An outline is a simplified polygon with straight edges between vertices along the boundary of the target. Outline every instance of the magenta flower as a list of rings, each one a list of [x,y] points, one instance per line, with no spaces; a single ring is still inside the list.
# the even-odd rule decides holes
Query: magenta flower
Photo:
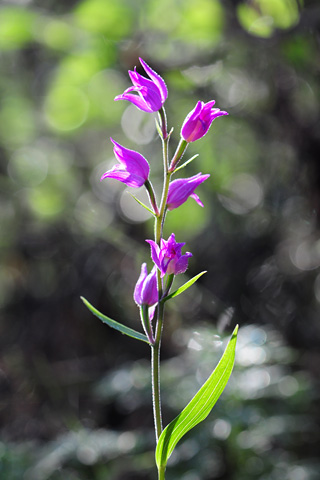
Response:
[[[138,280],[135,287],[134,294],[134,300],[138,306],[146,305],[151,306],[158,302],[157,277],[156,270],[155,266],[148,275],[146,263],[143,263],[141,267],[141,272]]]
[[[124,93],[115,97],[115,100],[126,100],[132,103],[141,110],[148,112],[156,112],[160,110],[167,99],[168,93],[166,85],[161,76],[154,71],[140,58],[139,59],[141,64],[147,74],[149,75],[150,79],[148,79],[136,72],[136,66],[134,71],[128,71],[133,86],[126,89]],[[137,92],[138,95],[133,94],[129,92]]]
[[[199,100],[196,106],[187,116],[182,126],[181,131],[181,137],[189,143],[193,142],[203,137],[208,131],[214,119],[220,116],[224,115],[228,115],[228,113],[217,108],[212,108],[216,101],[213,100],[205,104]]]
[[[113,168],[102,175],[101,180],[108,178],[112,178],[120,181],[131,187],[138,188],[142,186],[148,179],[150,168],[148,161],[138,152],[125,148],[110,138],[114,145],[114,153],[117,159],[120,163],[114,166]]]
[[[188,178],[175,180],[170,183],[167,200],[167,209],[172,210],[182,205],[190,196],[203,208],[203,204],[198,195],[194,193],[194,190],[210,176],[209,174],[203,175],[199,172],[198,174]]]
[[[175,240],[175,235],[172,233],[168,240],[161,239],[160,244],[161,248],[152,240],[145,240],[150,244],[151,248],[151,255],[152,259],[161,272],[162,277],[166,274],[172,274],[176,275],[185,272],[188,266],[188,258],[192,256],[191,252],[187,252],[182,256],[181,249],[186,243],[177,243]]]

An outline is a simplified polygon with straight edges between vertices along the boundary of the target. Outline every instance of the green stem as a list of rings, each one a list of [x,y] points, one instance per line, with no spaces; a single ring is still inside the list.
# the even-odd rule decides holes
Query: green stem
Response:
[[[160,467],[158,471],[158,480],[165,480],[165,467]]]
[[[166,113],[164,107],[162,107],[159,111],[158,113],[160,118],[161,124],[162,137],[164,141],[166,139],[168,135],[167,132],[167,122]]]
[[[152,354],[151,361],[152,381],[153,411],[155,428],[156,442],[158,442],[160,436],[162,431],[162,421],[161,406],[160,383],[160,345],[155,344],[151,348]]]
[[[158,269],[157,274],[157,280],[159,300],[158,306],[155,313],[155,339],[153,345],[151,345],[152,353],[151,365],[152,387],[153,410],[156,438],[157,442],[162,431],[161,397],[160,392],[160,351],[163,326],[164,305],[159,302],[163,294],[161,273]],[[155,241],[159,246],[162,236],[162,230],[165,217],[168,192],[171,174],[168,171],[169,162],[168,157],[168,149],[169,137],[167,133],[167,127],[165,111],[163,107],[159,112],[160,121],[161,121],[163,162],[164,174],[164,181],[159,214],[157,216],[155,220]]]
[[[164,178],[164,187],[162,195],[160,210],[159,216],[157,218],[155,224],[155,240],[159,245],[162,234],[163,226],[166,214],[166,206],[171,175],[172,175],[172,172],[166,172]]]
[[[169,165],[168,146],[170,137],[165,133],[162,138],[163,163],[164,175],[164,180],[163,189],[160,207],[160,211],[155,223],[155,242],[159,244],[162,234],[162,230],[164,222],[166,211],[166,205],[170,180],[172,173],[168,171]],[[162,108],[159,113],[161,119],[162,121],[162,131],[167,132],[166,119],[164,108]],[[162,111],[163,117],[160,113]]]

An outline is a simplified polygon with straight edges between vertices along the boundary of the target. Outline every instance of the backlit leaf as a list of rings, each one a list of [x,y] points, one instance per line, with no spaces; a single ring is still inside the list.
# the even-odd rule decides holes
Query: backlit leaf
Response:
[[[206,418],[222,393],[228,381],[232,371],[234,363],[238,326],[236,326],[230,340],[220,361],[211,375],[189,403],[182,411],[163,431],[159,438],[156,450],[156,461],[159,471],[164,472],[167,462],[179,440],[189,431]]]

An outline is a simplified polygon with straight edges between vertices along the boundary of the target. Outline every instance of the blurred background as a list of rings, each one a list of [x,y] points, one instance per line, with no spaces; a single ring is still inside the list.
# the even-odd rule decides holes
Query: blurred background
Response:
[[[230,113],[214,122],[207,137],[189,146],[188,155],[201,154],[182,174],[211,173],[211,177],[198,190],[206,208],[200,208],[192,199],[166,217],[165,238],[173,232],[193,255],[184,278],[178,279],[176,285],[203,270],[209,271],[187,292],[168,304],[164,335],[162,383],[164,423],[168,423],[189,400],[214,367],[236,322],[240,324],[236,366],[227,388],[208,420],[184,438],[170,462],[167,480],[314,480],[320,477],[319,445],[320,283],[320,177],[319,154],[320,57],[319,50],[320,5],[318,1],[278,0],[2,0],[0,8],[0,219],[0,423],[0,478],[4,480],[149,480],[156,479],[148,347],[109,329],[89,313],[80,300],[81,294],[103,313],[140,331],[139,316],[131,295],[143,261],[149,259],[149,248],[143,240],[152,237],[153,223],[122,183],[111,180],[100,182],[100,176],[115,162],[109,137],[145,155],[152,167],[152,180],[158,192],[161,184],[161,147],[155,131],[154,116],[143,113],[128,103],[112,101],[130,85],[127,72],[144,59],[166,80],[169,91],[167,110],[169,127],[175,126],[170,148],[177,146],[181,124],[198,100],[216,100],[216,106]]]

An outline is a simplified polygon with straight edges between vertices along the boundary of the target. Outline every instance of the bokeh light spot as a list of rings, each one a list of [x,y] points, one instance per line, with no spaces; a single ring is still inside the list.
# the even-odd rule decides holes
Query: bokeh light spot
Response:
[[[257,177],[247,174],[240,174],[233,177],[229,184],[226,188],[224,193],[217,196],[224,207],[231,212],[238,215],[242,215],[246,214],[258,206],[263,201],[263,189]]]
[[[49,93],[46,99],[44,107],[45,116],[48,123],[52,128],[61,131],[68,131],[73,130],[81,126],[85,121],[87,117],[89,108],[89,102],[87,96],[78,88],[67,86],[54,87]]]
[[[221,440],[226,440],[229,436],[231,432],[231,423],[223,419],[219,419],[214,422],[213,427],[213,435],[217,438]]]
[[[10,177],[17,184],[28,187],[36,186],[43,182],[47,176],[48,168],[48,161],[44,154],[38,150],[26,147],[18,150],[14,153],[9,162],[7,170]]]
[[[149,207],[149,202],[147,194],[144,188],[139,189],[127,188],[122,193],[120,199],[120,205],[121,211],[126,220],[135,223],[140,223],[146,221],[152,217],[151,213],[150,213],[137,202],[132,197],[132,195],[137,198],[147,206]]]
[[[138,144],[147,144],[151,142],[154,137],[156,129],[155,128],[155,120],[154,116],[148,113],[140,111],[135,106],[131,105],[126,108],[123,114],[121,121],[121,125],[125,134],[129,139]]]

